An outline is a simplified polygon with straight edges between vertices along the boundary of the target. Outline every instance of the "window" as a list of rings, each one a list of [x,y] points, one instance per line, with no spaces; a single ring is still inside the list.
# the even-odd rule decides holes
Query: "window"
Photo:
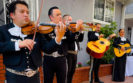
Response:
[[[112,22],[113,21],[114,11],[114,3],[110,0],[106,0],[105,15],[105,21],[108,22]]]
[[[96,19],[102,21],[109,22],[109,23],[113,21],[114,15],[114,1],[110,0],[95,0],[95,4],[94,13],[94,19]]]
[[[94,18],[98,20],[104,21],[104,10],[105,0],[95,0],[95,5],[94,14]]]

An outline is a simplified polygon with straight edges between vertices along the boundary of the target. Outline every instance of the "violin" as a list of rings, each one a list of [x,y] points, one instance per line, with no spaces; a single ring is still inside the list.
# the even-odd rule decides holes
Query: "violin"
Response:
[[[30,23],[24,26],[22,26],[22,33],[26,35],[34,34],[35,31],[40,33],[43,34],[47,34],[53,31],[56,26],[60,26],[57,24],[45,23],[41,23],[37,28],[37,30],[35,30],[35,26],[34,22],[30,22]],[[76,32],[76,28],[73,27],[76,27],[76,23],[71,23],[66,25],[68,29],[69,30],[73,32],[73,33]]]
[[[70,22],[69,24],[66,24],[66,26],[68,29],[69,30],[73,32],[71,33],[75,33],[76,31],[76,24],[78,23],[74,22]]]
[[[35,29],[35,25],[34,22],[30,22],[30,23],[22,27],[22,33],[26,35],[34,34],[35,31],[41,33],[41,34],[45,34],[49,33],[53,31],[55,26],[57,25],[54,24],[45,24],[47,23],[43,24],[45,23],[39,25],[38,27],[37,25],[37,29]]]
[[[76,27],[76,22],[70,22],[68,25],[68,29],[73,32],[77,32],[75,30],[77,29],[71,27]],[[91,27],[92,31],[95,31],[96,25],[92,24],[94,23],[83,22],[83,24],[87,24],[85,25],[89,26],[90,29]],[[85,30],[85,29],[84,28],[84,30]]]
[[[56,26],[59,26],[59,24],[47,23],[41,23],[40,25],[42,26],[38,28],[39,32],[42,32],[43,35],[46,31],[46,34],[48,32],[49,33],[53,31]],[[66,26],[68,30],[74,32],[72,33],[76,32],[76,28],[73,27],[76,27],[76,23],[72,22],[73,23],[66,24]],[[44,29],[44,27],[45,27],[45,28]]]
[[[44,23],[39,24],[43,27],[39,27],[38,30],[43,31],[41,30],[45,31],[48,30],[49,32],[48,33],[53,31],[54,27],[59,26],[58,24],[52,24]],[[72,33],[75,33],[76,31],[76,24],[78,23],[74,22],[70,22],[69,24],[66,24],[67,29],[70,31],[72,31]],[[44,26],[46,27],[47,26],[47,29],[44,29],[43,25]],[[48,29],[49,26],[51,28]],[[79,25],[79,27],[80,27],[80,26]]]
[[[47,34],[53,31],[56,26],[60,26],[58,24],[48,23],[41,23],[37,28],[37,30],[35,30],[35,23],[33,22],[31,22],[26,25],[22,27],[22,33],[26,35],[34,34],[35,31],[40,33],[43,34]],[[75,33],[76,31],[76,24],[78,23],[74,22],[68,22],[70,23],[66,24],[67,29],[70,31],[72,31],[72,33]],[[96,26],[91,23],[84,22],[82,23],[87,25],[94,31]],[[80,26],[79,25],[79,27],[80,27]]]
[[[94,31],[95,31],[96,25],[95,25],[92,23],[84,23],[89,26],[89,28],[93,29],[91,30]]]

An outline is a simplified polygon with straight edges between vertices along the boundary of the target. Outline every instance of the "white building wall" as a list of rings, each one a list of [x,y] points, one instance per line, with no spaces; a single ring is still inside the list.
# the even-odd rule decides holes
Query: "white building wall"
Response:
[[[131,43],[133,46],[133,26],[131,29]]]
[[[133,20],[129,20],[125,20],[125,37],[129,39],[129,41],[133,41],[132,38],[133,36],[128,32],[128,28],[131,28],[132,30],[133,25],[132,21],[133,21]],[[131,35],[131,39],[130,36],[129,35]],[[130,32],[133,33],[132,31]]]
[[[117,28],[118,31],[121,27],[120,26],[121,22],[121,18],[122,14],[121,15],[122,11],[122,4],[120,2],[116,2],[115,5],[115,9],[116,7],[115,12],[115,20],[118,25]]]
[[[93,12],[92,14],[93,10],[93,0],[44,0],[44,5],[43,10],[41,16],[41,22],[44,22],[49,21],[48,14],[49,7],[50,8],[53,6],[55,6],[60,7],[58,8],[62,11],[62,15],[66,14],[70,14],[73,18],[73,21],[76,21],[78,19],[82,19],[86,22],[87,22],[91,20],[93,15],[92,16]],[[41,0],[40,0],[40,4],[41,2]]]
[[[131,44],[133,44],[133,3],[129,3],[131,4],[127,5],[126,10],[125,14],[126,13],[125,21],[126,35],[127,38],[130,39]],[[131,33],[129,33],[128,28],[131,28]],[[131,36],[132,37],[129,36],[130,34]]]

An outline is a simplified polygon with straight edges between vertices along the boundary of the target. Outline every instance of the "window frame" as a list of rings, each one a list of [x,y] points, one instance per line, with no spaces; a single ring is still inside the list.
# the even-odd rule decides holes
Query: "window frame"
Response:
[[[104,9],[104,14],[103,18],[104,20],[103,21],[101,20],[96,19],[95,16],[95,4],[96,0],[94,0],[94,6],[93,17],[93,21],[97,23],[106,24],[110,24],[110,22],[105,21],[105,16],[106,18],[105,14],[106,16],[106,10],[107,0],[105,0],[104,4],[105,2]],[[114,20],[115,16],[115,0],[110,0],[113,2],[114,6],[112,7],[114,7],[113,16],[113,22],[115,19]]]

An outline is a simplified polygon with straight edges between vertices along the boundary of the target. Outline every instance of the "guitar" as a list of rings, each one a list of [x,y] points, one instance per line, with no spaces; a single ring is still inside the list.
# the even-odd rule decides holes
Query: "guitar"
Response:
[[[133,48],[133,46],[129,46],[131,45],[127,43],[122,45],[120,43],[119,46],[124,47],[125,47],[125,51],[122,51],[122,50],[118,48],[114,48],[114,52],[117,57],[121,57],[126,53],[130,53],[131,52],[131,48]]]
[[[111,34],[109,39],[101,38],[99,40],[95,41],[91,41],[87,43],[87,52],[92,56],[95,58],[102,58],[105,52],[109,49],[110,43],[110,41],[109,40],[117,35],[115,34]]]
[[[89,54],[95,58],[101,58],[104,54],[105,51],[106,53],[106,49],[107,51],[110,45],[110,43],[107,39],[101,38],[99,40],[95,41],[91,41],[87,43],[87,52],[89,52]]]

